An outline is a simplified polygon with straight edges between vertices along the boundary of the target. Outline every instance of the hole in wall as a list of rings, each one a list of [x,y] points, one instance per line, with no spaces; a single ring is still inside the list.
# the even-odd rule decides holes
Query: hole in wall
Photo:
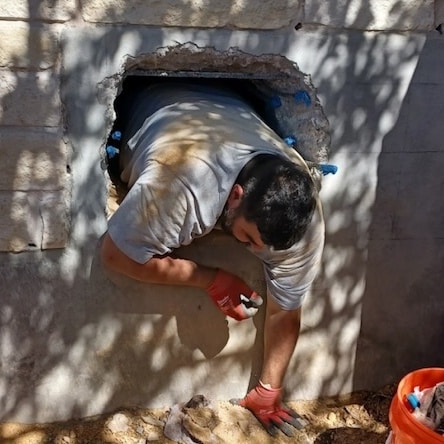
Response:
[[[280,55],[256,55],[248,54],[234,48],[222,53],[212,48],[201,48],[189,43],[167,48],[161,48],[153,53],[127,58],[117,84],[112,104],[114,119],[109,125],[105,147],[118,147],[119,142],[115,136],[119,128],[119,116],[133,92],[155,83],[171,84],[179,80],[206,85],[220,86],[235,91],[251,104],[263,119],[281,138],[298,151],[309,164],[323,163],[327,161],[330,141],[329,126],[310,76],[300,71],[295,63]],[[106,156],[108,172],[115,186],[117,204],[124,196],[127,188],[118,180],[119,170],[117,158]],[[314,169],[315,175],[320,183],[320,175]]]
[[[121,91],[114,103],[114,109],[116,114],[116,118],[108,135],[106,146],[110,150],[111,158],[108,159],[108,171],[112,180],[118,180],[119,171],[119,166],[116,162],[118,156],[113,156],[113,147],[119,150],[120,143],[121,131],[125,126],[123,123],[127,109],[131,108],[132,103],[137,94],[151,86],[160,84],[168,87],[168,85],[175,85],[179,82],[189,85],[195,85],[203,87],[210,87],[230,91],[241,97],[246,103],[250,104],[253,108],[261,117],[275,132],[279,132],[279,125],[274,114],[271,109],[279,105],[279,97],[273,97],[269,99],[264,97],[254,83],[250,80],[233,77],[229,78],[219,77],[215,78],[194,76],[193,77],[183,76],[179,76],[175,73],[167,78],[148,75],[143,72],[138,75],[127,75],[122,83]],[[144,118],[142,117],[141,121],[134,124],[137,129],[143,122]]]

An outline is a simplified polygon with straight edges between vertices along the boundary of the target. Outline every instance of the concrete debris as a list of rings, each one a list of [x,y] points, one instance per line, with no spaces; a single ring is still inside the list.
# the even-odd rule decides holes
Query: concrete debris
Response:
[[[182,424],[183,419],[185,415],[182,411],[183,404],[177,404],[171,407],[164,429],[164,435],[171,440],[177,442],[185,444],[195,444],[195,442],[189,437],[187,432],[183,429]]]
[[[162,433],[160,431],[154,430],[152,430],[148,432],[146,436],[146,442],[158,442],[160,441],[162,437]]]
[[[209,400],[206,399],[205,396],[201,395],[195,395],[185,404],[185,408],[196,409],[194,408],[208,407],[210,404]]]
[[[142,421],[147,424],[150,425],[163,428],[165,424],[165,422],[160,419],[157,418],[149,415],[145,415],[141,417]]]
[[[218,425],[220,421],[217,415],[211,407],[209,401],[202,395],[196,395],[185,404],[177,404],[172,407],[165,425],[164,432],[165,436],[174,441],[185,444],[224,444],[223,440],[213,433],[214,428]]]
[[[127,416],[121,413],[118,413],[113,416],[109,422],[108,421],[107,427],[111,432],[116,433],[124,433],[128,431],[129,427],[129,420]]]

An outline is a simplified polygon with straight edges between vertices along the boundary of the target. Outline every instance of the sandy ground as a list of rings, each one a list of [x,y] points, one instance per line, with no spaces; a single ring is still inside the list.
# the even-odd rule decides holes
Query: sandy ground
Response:
[[[395,386],[389,386],[377,392],[359,392],[340,398],[331,398],[312,401],[291,402],[287,404],[310,422],[304,429],[295,432],[294,437],[288,437],[280,432],[276,438],[270,437],[247,410],[226,402],[212,403],[202,397],[206,402],[190,407],[179,405],[163,409],[123,409],[104,415],[48,424],[32,424],[0,423],[0,443],[35,444],[147,444],[151,443],[166,444],[181,442],[185,444],[274,444],[384,444],[390,430],[388,419],[389,406],[395,390]]]

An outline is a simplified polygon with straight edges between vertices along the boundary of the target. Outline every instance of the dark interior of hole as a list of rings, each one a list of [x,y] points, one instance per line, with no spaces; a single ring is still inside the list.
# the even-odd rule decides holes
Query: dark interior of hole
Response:
[[[262,117],[266,120],[266,102],[261,98],[261,94],[251,80],[244,79],[218,78],[174,77],[134,76],[127,76],[122,83],[122,90],[120,95],[124,94],[128,91],[140,89],[155,83],[161,83],[166,84],[179,82],[193,84],[206,85],[229,89],[235,92],[249,102]],[[115,101],[116,115],[119,116],[119,109]]]
[[[116,146],[116,142],[112,137],[113,133],[121,127],[120,120],[125,112],[124,110],[127,105],[127,101],[134,97],[134,94],[150,85],[160,83],[164,84],[181,83],[205,85],[228,89],[240,95],[246,102],[250,104],[268,125],[278,133],[278,127],[277,123],[269,112],[269,105],[257,88],[253,81],[246,79],[217,78],[175,77],[166,77],[133,75],[128,75],[122,83],[121,91],[114,102],[114,107],[116,114],[116,119],[109,134],[107,142],[107,146]],[[118,156],[112,158],[108,158],[108,172],[113,181],[117,181],[120,174],[120,169],[118,163]]]

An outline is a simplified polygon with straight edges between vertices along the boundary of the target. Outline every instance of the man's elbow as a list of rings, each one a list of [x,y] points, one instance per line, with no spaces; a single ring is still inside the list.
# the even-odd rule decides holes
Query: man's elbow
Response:
[[[106,233],[103,239],[101,247],[100,256],[102,266],[106,269],[110,271],[117,271],[118,267],[119,260],[119,256],[117,248],[114,243],[111,239],[108,233]]]

